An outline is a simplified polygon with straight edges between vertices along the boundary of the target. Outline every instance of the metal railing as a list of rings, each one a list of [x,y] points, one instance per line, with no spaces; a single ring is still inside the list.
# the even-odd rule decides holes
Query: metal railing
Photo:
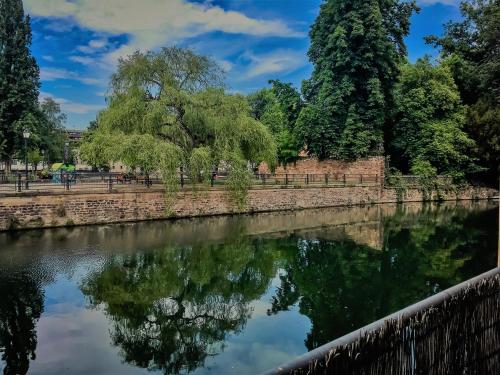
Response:
[[[409,188],[420,188],[424,183],[428,181],[428,178],[422,176],[414,175],[387,175],[386,178],[385,185],[388,187],[399,187],[403,186]],[[438,175],[433,178],[433,182],[434,182],[439,186],[448,186],[453,184],[453,177],[444,175]]]
[[[155,174],[147,175],[132,175],[120,173],[95,173],[70,172],[59,174],[47,179],[40,178],[33,174],[28,175],[28,179],[25,174],[13,174],[0,176],[0,194],[38,193],[79,192],[98,192],[140,189],[163,188],[164,184],[160,176]],[[265,188],[324,187],[380,186],[381,182],[378,174],[291,174],[285,173],[281,174],[254,174],[251,183],[251,188]],[[227,174],[217,174],[213,173],[208,180],[200,176],[196,183],[199,188],[204,189],[223,187],[227,182],[228,178]],[[188,175],[179,173],[178,180],[180,188],[188,188],[194,185]]]
[[[496,268],[490,271],[448,289],[335,340],[265,373],[266,375],[299,374],[365,374],[453,374],[457,373],[486,374],[500,373],[500,273],[500,269]]]

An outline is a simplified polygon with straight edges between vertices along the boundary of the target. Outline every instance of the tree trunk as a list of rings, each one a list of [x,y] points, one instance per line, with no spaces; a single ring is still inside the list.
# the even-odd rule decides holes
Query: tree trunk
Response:
[[[5,170],[6,174],[10,174],[11,172],[11,161],[12,163],[11,159],[7,159],[5,162]]]

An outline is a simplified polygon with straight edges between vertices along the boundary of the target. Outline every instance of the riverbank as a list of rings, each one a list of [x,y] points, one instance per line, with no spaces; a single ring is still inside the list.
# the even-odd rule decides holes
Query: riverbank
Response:
[[[492,199],[499,194],[496,190],[484,188],[468,188],[457,192],[449,191],[427,197],[421,190],[409,189],[403,192],[392,189],[382,189],[372,186],[364,187],[312,187],[280,189],[251,189],[248,194],[247,204],[244,209],[238,209],[231,200],[229,194],[224,190],[217,189],[196,192],[182,191],[177,194],[174,205],[167,209],[164,191],[151,191],[100,193],[80,193],[70,194],[21,196],[0,198],[0,230],[11,230],[114,223],[175,218],[223,215],[243,213],[269,212],[370,204],[405,202],[420,202],[428,199],[449,201],[458,200],[475,200]]]

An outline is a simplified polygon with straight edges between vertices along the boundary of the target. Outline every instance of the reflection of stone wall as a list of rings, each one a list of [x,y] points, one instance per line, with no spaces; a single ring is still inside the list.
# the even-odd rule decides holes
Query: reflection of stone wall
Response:
[[[311,233],[317,238],[337,240],[351,239],[360,244],[367,244],[366,234],[371,238],[376,227],[381,227],[380,205],[369,206],[335,207],[330,208],[237,215],[230,215],[183,219],[172,221],[156,221],[137,223],[127,223],[119,225],[107,225],[49,229],[41,231],[29,231],[18,236],[17,233],[0,233],[0,250],[0,263],[20,263],[16,258],[28,256],[30,262],[33,258],[33,243],[37,243],[36,254],[53,255],[55,259],[62,255],[87,249],[91,251],[101,248],[107,252],[115,252],[125,253],[139,249],[146,251],[172,246],[183,245],[191,246],[200,243],[216,243],[236,237],[247,236],[283,237],[293,233],[307,238]]]
[[[48,196],[28,196],[0,198],[0,230],[19,228],[33,228],[82,224],[102,224],[167,218],[164,193],[157,192],[125,192],[94,194],[79,194]],[[397,201],[397,193],[391,189],[381,190],[377,187],[319,187],[315,188],[263,189],[249,190],[248,205],[244,212],[261,212],[354,205]],[[212,190],[195,195],[189,191],[179,192],[171,211],[175,217],[193,217],[240,213],[231,202],[227,193],[222,190]],[[444,196],[445,199],[453,200],[462,199],[485,199],[496,194],[495,190],[483,189],[468,189],[457,194],[453,193]],[[407,201],[419,201],[423,199],[422,193],[417,190],[409,190],[403,198]]]

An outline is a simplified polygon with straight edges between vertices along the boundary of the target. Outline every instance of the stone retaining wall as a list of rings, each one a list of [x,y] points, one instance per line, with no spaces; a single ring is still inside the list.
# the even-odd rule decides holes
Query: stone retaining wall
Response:
[[[167,215],[164,193],[160,192],[132,192],[35,196],[4,197],[0,199],[0,230],[49,227],[92,224],[100,224],[168,218],[173,217],[188,217],[230,214],[244,212],[263,212],[377,203],[394,202],[399,201],[397,192],[393,189],[381,189],[377,187],[311,187],[305,188],[271,189],[255,189],[249,191],[247,209],[240,211],[234,207],[225,190],[214,190],[195,193],[188,191],[178,193],[175,203]],[[456,193],[447,193],[442,196],[445,200],[488,199],[496,195],[497,191],[489,189],[472,188]],[[419,190],[408,190],[403,197],[403,201],[421,201],[425,198]]]

